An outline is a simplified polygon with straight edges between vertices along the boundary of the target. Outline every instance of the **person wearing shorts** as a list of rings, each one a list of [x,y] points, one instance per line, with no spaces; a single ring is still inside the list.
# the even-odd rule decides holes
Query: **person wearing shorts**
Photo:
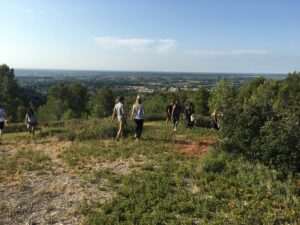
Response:
[[[115,106],[113,111],[112,120],[113,121],[115,117],[116,114],[119,124],[119,129],[116,138],[117,141],[120,137],[124,138],[124,130],[126,122],[126,114],[124,108],[124,103],[125,99],[123,96],[119,98],[118,102]]]

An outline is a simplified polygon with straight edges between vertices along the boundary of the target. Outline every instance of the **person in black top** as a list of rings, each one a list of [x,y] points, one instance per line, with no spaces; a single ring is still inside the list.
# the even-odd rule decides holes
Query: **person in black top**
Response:
[[[171,102],[166,108],[167,120],[166,118],[166,123],[167,125],[170,120],[171,120],[173,107],[173,102]]]
[[[179,101],[177,100],[176,99],[175,104],[173,104],[172,116],[173,120],[173,130],[176,131],[177,129],[178,123],[179,125],[179,120],[181,111],[181,107]]]
[[[184,111],[184,115],[186,123],[186,128],[191,129],[193,127],[194,121],[193,119],[192,121],[192,117],[195,112],[194,113],[194,108],[192,103],[190,101],[185,108]]]

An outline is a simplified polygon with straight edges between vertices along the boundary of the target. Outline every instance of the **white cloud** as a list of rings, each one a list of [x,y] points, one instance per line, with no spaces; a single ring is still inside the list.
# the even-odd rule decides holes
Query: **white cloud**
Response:
[[[109,50],[120,49],[127,49],[133,52],[142,51],[156,52],[158,53],[165,54],[169,52],[175,48],[176,46],[176,41],[172,39],[163,39],[155,40],[157,39],[135,38],[121,38],[106,36],[102,37],[97,37],[93,38],[97,46],[103,49]]]
[[[157,48],[157,50],[158,52],[163,54],[167,53],[176,48],[176,41],[172,39],[160,39],[158,42],[159,44]]]
[[[200,51],[196,50],[192,51],[187,51],[186,53],[190,55],[197,56],[211,57],[222,56],[231,56],[248,55],[264,55],[269,53],[268,51],[262,50],[258,50],[252,49],[254,50],[241,50],[223,51]]]

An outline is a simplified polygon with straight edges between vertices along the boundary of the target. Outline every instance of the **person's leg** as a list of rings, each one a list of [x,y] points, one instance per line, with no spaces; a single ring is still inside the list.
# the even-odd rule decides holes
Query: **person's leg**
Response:
[[[173,130],[175,130],[176,126],[176,119],[177,118],[173,117]]]
[[[139,129],[139,120],[135,119],[136,127],[136,129],[134,137],[137,138],[138,137]]]
[[[185,119],[186,126],[187,130],[189,127],[189,122],[188,118]]]
[[[123,139],[124,137],[124,132],[125,124],[125,120],[122,120],[121,123],[121,134],[120,134]]]
[[[140,120],[138,121],[139,125],[139,131],[137,137],[140,138],[142,133],[144,120]]]
[[[35,137],[35,125],[33,125],[31,130],[32,132],[32,139],[36,138]]]
[[[191,117],[189,115],[188,122],[188,128],[191,129],[192,128],[192,124]]]
[[[0,140],[2,140],[3,133],[4,127],[4,122],[0,122]]]
[[[118,140],[121,134],[122,126],[122,121],[119,121],[119,128],[116,138],[116,140]]]
[[[180,117],[176,118],[175,129],[177,129],[179,122],[179,118]]]

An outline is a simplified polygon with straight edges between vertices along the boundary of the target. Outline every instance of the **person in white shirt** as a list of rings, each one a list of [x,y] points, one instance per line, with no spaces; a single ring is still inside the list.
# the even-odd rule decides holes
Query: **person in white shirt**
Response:
[[[37,124],[37,117],[33,110],[30,108],[28,108],[27,111],[25,118],[25,125],[28,131],[31,136],[33,140],[35,136],[35,131]]]
[[[131,120],[135,119],[136,127],[136,132],[134,137],[138,140],[139,139],[140,139],[143,128],[144,120],[144,115],[145,113],[144,108],[144,104],[143,106],[141,98],[137,98],[136,102],[133,106],[131,116]]]
[[[115,105],[112,116],[112,122],[114,119],[116,114],[119,124],[119,128],[116,138],[117,141],[121,136],[123,139],[124,135],[124,130],[126,122],[126,115],[124,107],[124,103],[125,99],[122,95],[122,97],[120,97],[118,103]]]

